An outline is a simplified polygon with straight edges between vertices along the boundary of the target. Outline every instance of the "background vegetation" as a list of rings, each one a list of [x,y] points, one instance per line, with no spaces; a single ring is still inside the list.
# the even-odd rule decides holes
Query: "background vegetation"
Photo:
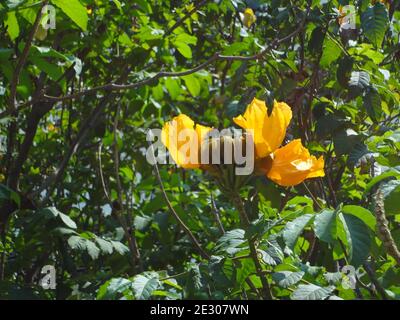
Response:
[[[268,299],[400,299],[400,254],[396,247],[400,245],[400,140],[399,119],[400,93],[400,1],[291,0],[251,1],[219,0],[212,1],[76,0],[7,0],[0,3],[0,296],[4,299]],[[269,106],[274,99],[290,104],[294,115],[286,138],[300,138],[313,154],[324,156],[326,177],[309,180],[293,188],[282,188],[263,178],[255,179],[241,191],[241,198],[252,223],[244,229],[231,199],[218,189],[213,180],[199,170],[183,170],[172,165],[151,166],[145,159],[147,129],[160,127],[174,115],[185,113],[197,122],[220,128],[233,126],[232,117],[241,113],[254,96],[265,100]],[[355,5],[356,30],[341,29],[340,6]],[[44,265],[55,266],[57,285],[56,290],[44,290],[39,283]],[[41,9],[46,3],[56,7],[56,29],[44,30]],[[243,14],[245,8],[253,8],[257,21],[246,28]],[[251,249],[250,243],[257,244],[256,258]],[[359,279],[351,286],[355,270]]]

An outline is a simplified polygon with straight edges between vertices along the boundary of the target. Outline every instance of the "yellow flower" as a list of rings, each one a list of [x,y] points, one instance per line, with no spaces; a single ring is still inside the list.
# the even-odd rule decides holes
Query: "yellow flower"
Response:
[[[242,19],[243,25],[249,28],[256,22],[256,17],[252,9],[247,7],[242,15]]]
[[[171,156],[176,163],[178,165],[186,169],[200,168],[200,163],[199,158],[200,154],[199,152],[201,143],[207,132],[212,129],[201,125],[195,125],[194,121],[189,117],[183,114],[182,114],[172,119],[172,121],[168,122],[163,126],[161,138],[162,142],[167,148]]]
[[[303,146],[299,138],[282,147],[280,147],[285,137],[287,128],[292,118],[292,110],[286,103],[274,101],[274,106],[270,114],[264,101],[254,98],[243,114],[233,119],[236,124],[246,130],[246,134],[251,134],[255,149],[255,168],[254,175],[265,175],[274,182],[282,186],[294,186],[309,178],[320,177],[324,176],[324,157],[317,158],[310,155],[309,151]],[[195,123],[188,116],[181,114],[165,124],[162,130],[162,141],[169,151],[175,162],[183,168],[200,168],[207,171],[221,180],[228,173],[225,185],[228,189],[232,187],[236,188],[241,183],[241,179],[234,179],[234,173],[228,170],[233,166],[228,166],[222,161],[222,166],[205,163],[201,165],[201,150],[213,150],[216,143],[224,145],[228,136],[206,142],[207,133],[213,129]],[[240,137],[244,141],[244,135]]]
[[[322,156],[318,159],[314,156],[310,156],[309,152],[302,144],[300,139],[296,139],[285,146],[275,151],[271,156],[272,159],[271,166],[267,174],[269,179],[282,186],[293,186],[298,184],[309,178],[322,177],[325,175],[324,170],[324,160]]]
[[[279,149],[285,137],[287,128],[292,118],[292,113],[291,109],[286,103],[274,101],[274,106],[270,115],[268,115],[268,110],[264,101],[255,98],[247,108],[244,114],[233,119],[236,124],[252,133],[256,151],[255,170],[255,175],[265,175],[276,183],[282,186],[291,186],[296,185],[309,178],[324,176],[324,161],[322,157],[317,160],[314,156],[310,156],[309,151],[303,147],[300,140],[294,140],[287,145]]]
[[[249,130],[253,130],[253,136],[257,157],[262,158],[267,156],[277,149],[282,143],[286,134],[286,130],[292,118],[292,112],[289,106],[283,102],[274,102],[274,106],[271,115],[268,115],[268,111],[265,102],[256,98],[254,98],[250,105],[247,108],[244,114],[232,119],[235,123],[244,129]]]

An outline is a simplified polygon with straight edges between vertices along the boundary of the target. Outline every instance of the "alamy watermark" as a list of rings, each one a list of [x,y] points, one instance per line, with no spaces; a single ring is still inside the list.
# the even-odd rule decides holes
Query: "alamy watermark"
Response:
[[[56,29],[56,9],[54,6],[50,5],[45,5],[42,9],[42,14],[41,25],[45,30],[52,29]]]
[[[339,9],[340,17],[340,29],[347,30],[352,30],[356,29],[356,10],[354,6],[352,5],[346,5]]]
[[[339,270],[342,274],[341,284],[344,289],[356,289],[357,280],[361,278],[361,277],[365,275],[365,273],[360,271],[360,269],[356,270],[354,266],[350,265],[345,265]]]
[[[39,284],[43,289],[47,290],[51,289],[52,290],[56,289],[56,270],[54,266],[50,265],[45,265],[41,270],[41,275],[45,275],[39,280]]]

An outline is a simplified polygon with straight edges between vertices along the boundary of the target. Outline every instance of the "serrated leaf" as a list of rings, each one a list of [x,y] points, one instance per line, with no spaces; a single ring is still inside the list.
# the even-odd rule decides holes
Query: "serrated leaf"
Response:
[[[99,247],[102,252],[106,254],[112,254],[113,252],[113,246],[110,242],[99,237],[97,237],[96,236],[95,241]]]
[[[149,275],[137,275],[134,279],[132,285],[132,287],[134,291],[136,299],[141,300],[146,300],[151,297],[152,293],[159,287],[160,283],[158,277],[155,273],[154,275],[153,273]]]
[[[215,248],[216,252],[224,251],[233,254],[240,250],[241,249],[236,248],[243,244],[246,240],[244,238],[245,233],[244,230],[240,229],[235,229],[225,233],[222,237],[218,240]]]
[[[123,255],[129,252],[129,248],[120,242],[118,241],[110,241],[114,248],[119,254]]]

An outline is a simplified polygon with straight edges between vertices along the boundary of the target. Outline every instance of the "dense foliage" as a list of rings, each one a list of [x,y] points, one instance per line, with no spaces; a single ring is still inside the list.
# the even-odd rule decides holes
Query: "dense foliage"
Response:
[[[400,2],[396,0],[331,0],[216,0],[212,1],[138,0],[9,0],[0,2],[0,296],[4,299],[343,299],[400,299],[400,131],[399,127],[400,91]],[[224,191],[208,173],[200,169],[183,169],[170,164],[151,165],[146,159],[148,129],[161,127],[174,116],[184,113],[198,123],[220,128],[235,127],[232,118],[241,115],[255,96],[271,108],[274,100],[286,102],[292,109],[293,116],[286,134],[286,142],[299,138],[313,155],[324,158],[326,176],[309,179],[293,187],[282,187],[263,176],[253,178],[235,194]],[[48,288],[41,282],[43,266],[53,266],[56,273],[56,288]],[[56,28],[44,27],[50,15],[41,11],[45,5],[52,5],[56,14]],[[345,28],[346,4],[354,8],[355,28]],[[251,220],[247,225],[239,219],[244,213]]]

